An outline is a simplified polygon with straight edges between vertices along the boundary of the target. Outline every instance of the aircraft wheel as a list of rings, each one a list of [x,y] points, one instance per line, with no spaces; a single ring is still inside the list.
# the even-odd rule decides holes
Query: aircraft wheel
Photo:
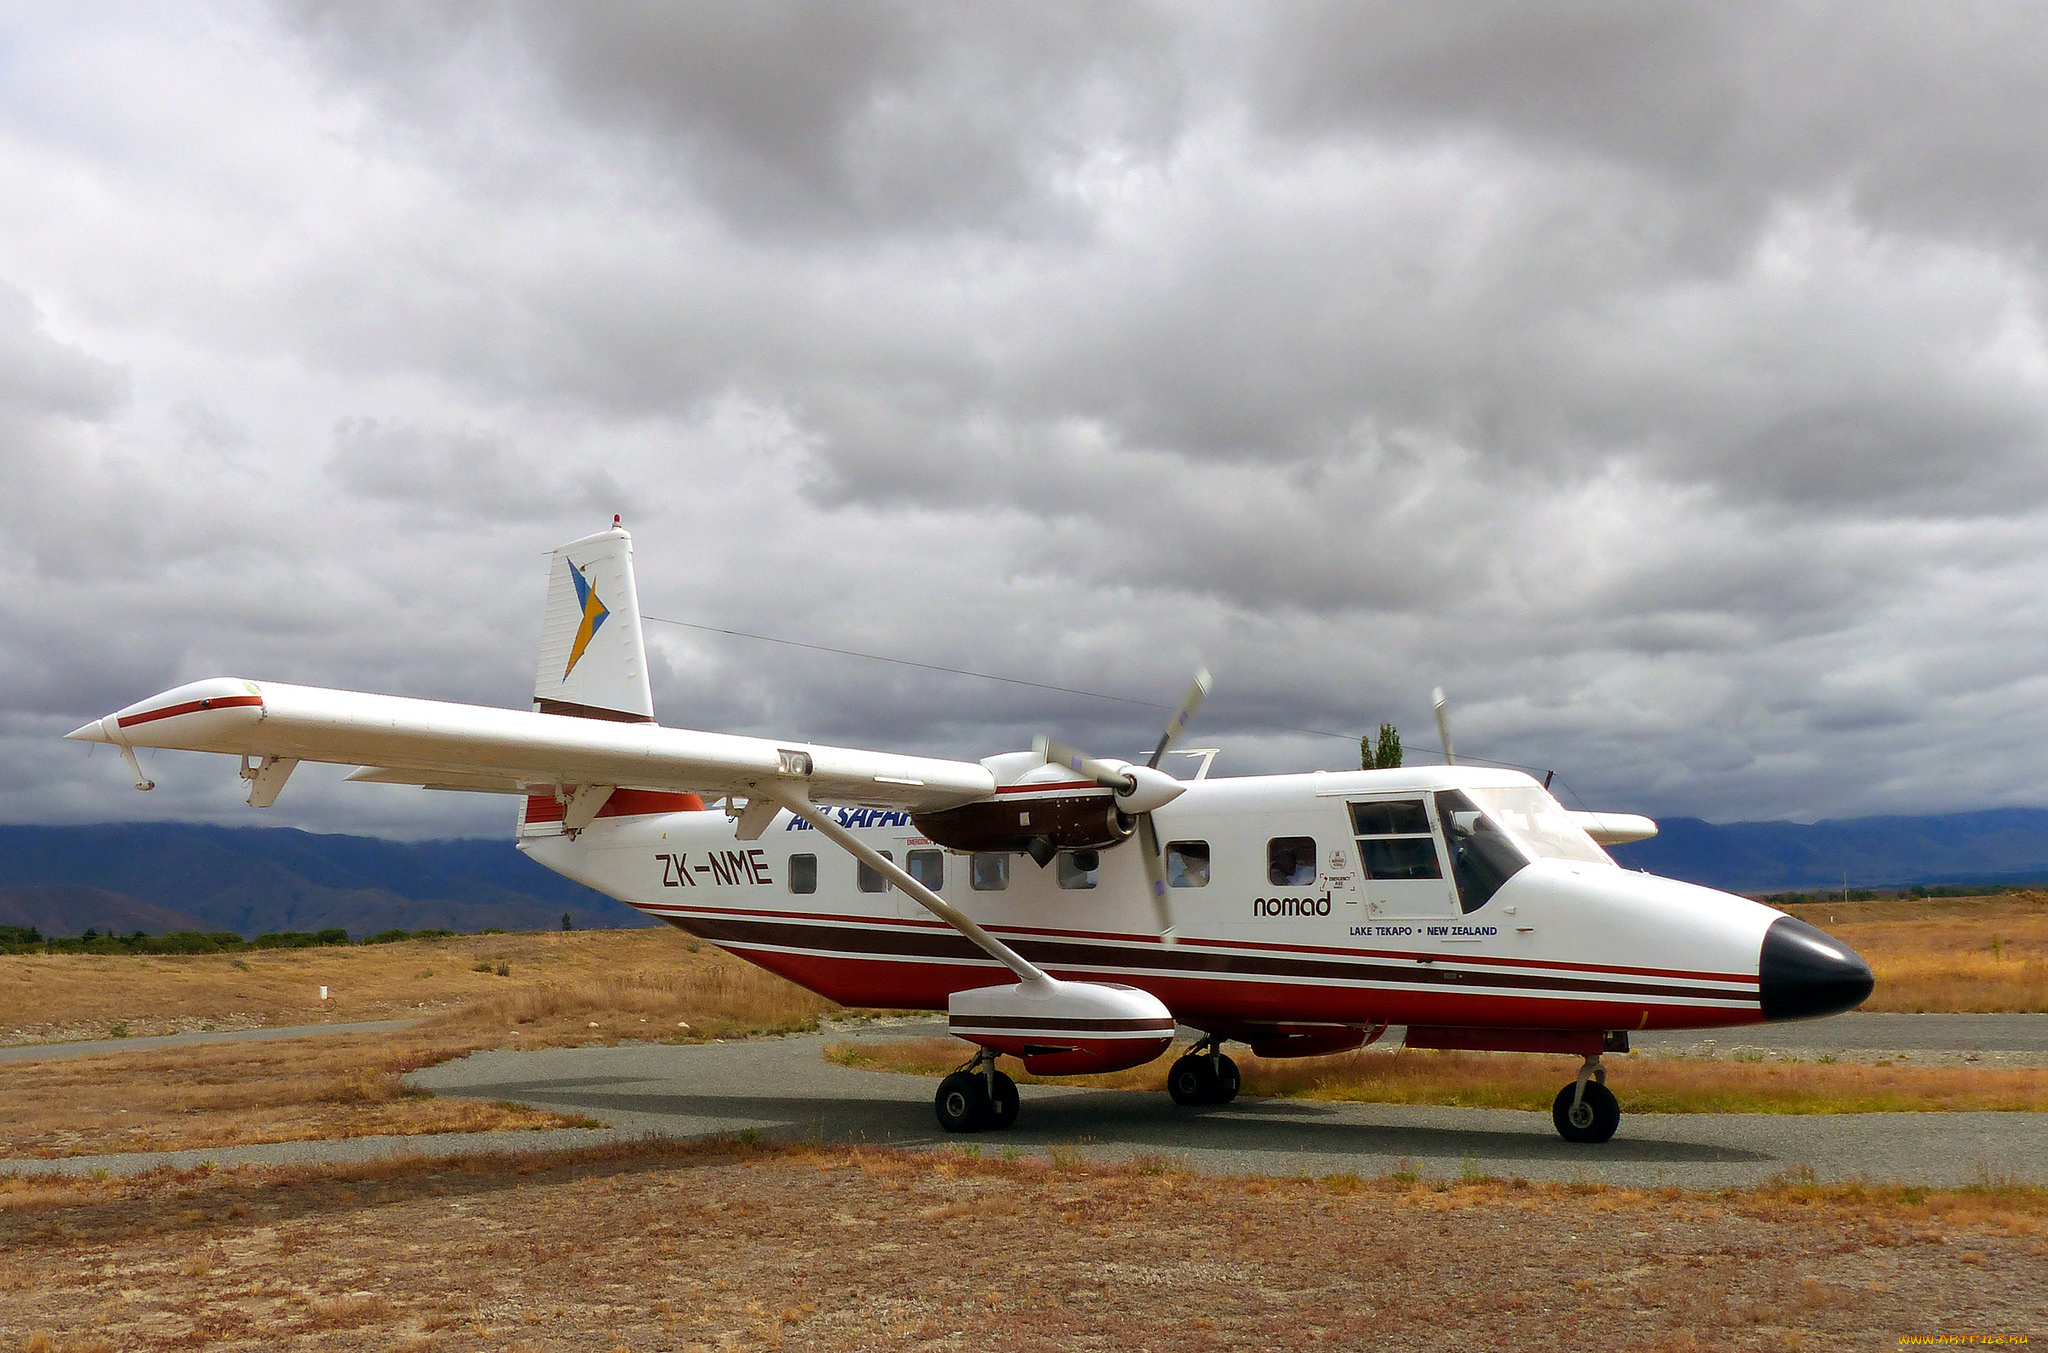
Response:
[[[1179,1059],[1169,1070],[1168,1091],[1175,1103],[1187,1107],[1201,1106],[1215,1101],[1219,1087],[1215,1069],[1206,1055],[1188,1055]]]
[[[1234,1061],[1227,1056],[1218,1056],[1215,1061],[1216,1089],[1212,1102],[1221,1104],[1231,1102],[1238,1096],[1241,1080],[1239,1069]]]
[[[1617,1129],[1621,1115],[1617,1099],[1606,1086],[1596,1081],[1587,1081],[1583,1096],[1574,1109],[1575,1084],[1568,1084],[1560,1091],[1553,1104],[1553,1118],[1557,1131],[1566,1141],[1593,1144],[1609,1141]]]
[[[960,1071],[947,1076],[941,1083],[935,1096],[934,1107],[939,1124],[948,1132],[965,1133],[979,1131],[990,1122],[992,1107],[983,1077],[979,1073]]]
[[[986,1125],[993,1130],[1007,1129],[1015,1123],[1020,1111],[1020,1097],[1015,1082],[1006,1074],[996,1070],[993,1077],[993,1090],[990,1096],[990,1113]]]

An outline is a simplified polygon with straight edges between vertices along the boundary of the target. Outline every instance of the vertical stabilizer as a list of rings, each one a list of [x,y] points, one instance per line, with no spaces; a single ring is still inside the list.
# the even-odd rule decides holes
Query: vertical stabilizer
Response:
[[[537,711],[629,722],[653,722],[653,714],[642,627],[632,566],[630,535],[618,526],[560,547],[551,555],[534,696]]]

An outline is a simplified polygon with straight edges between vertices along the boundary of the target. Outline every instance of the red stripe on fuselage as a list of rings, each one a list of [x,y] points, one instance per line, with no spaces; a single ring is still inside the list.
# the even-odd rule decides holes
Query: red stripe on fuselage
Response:
[[[705,811],[703,800],[698,794],[616,788],[596,814],[597,818],[605,818]],[[551,795],[529,795],[525,821],[530,824],[563,821],[566,808]]]

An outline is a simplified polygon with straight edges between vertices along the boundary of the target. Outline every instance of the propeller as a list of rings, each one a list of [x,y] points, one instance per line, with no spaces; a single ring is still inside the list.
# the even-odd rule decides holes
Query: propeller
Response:
[[[1064,766],[1115,792],[1119,809],[1135,818],[1144,863],[1161,929],[1162,943],[1177,944],[1168,898],[1168,888],[1160,843],[1152,818],[1153,810],[1172,800],[1185,790],[1183,784],[1158,769],[1159,763],[1195,715],[1212,687],[1211,674],[1199,669],[1146,764],[1140,768],[1124,761],[1096,759],[1070,746],[1044,737],[1034,739],[1034,750],[1049,763]]]
[[[1435,714],[1446,765],[1456,765],[1450,732],[1448,709],[1445,693],[1441,686],[1436,686],[1432,693]]]

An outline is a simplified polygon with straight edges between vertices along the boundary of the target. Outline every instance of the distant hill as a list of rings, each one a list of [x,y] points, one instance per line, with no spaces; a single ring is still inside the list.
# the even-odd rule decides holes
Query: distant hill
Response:
[[[138,930],[155,936],[180,931],[203,931],[214,928],[192,914],[146,904],[124,895],[77,883],[0,886],[0,925],[35,928],[46,937],[67,937],[79,935],[88,927],[103,933],[131,934]]]
[[[615,928],[654,924],[639,912],[535,864],[503,838],[405,842],[277,828],[232,828],[172,822],[79,826],[0,826],[0,890],[64,886],[103,890],[178,919],[128,924],[110,916],[71,914],[77,923],[56,929],[42,924],[43,933],[78,934],[86,926],[162,933],[168,929],[229,929],[249,937],[267,931],[343,928],[358,937],[388,929],[440,927],[471,932],[487,927],[517,930],[557,928],[565,911],[578,928]],[[85,913],[105,903],[78,898]]]
[[[2048,880],[2048,809],[2013,808],[1945,815],[1869,817],[1802,824],[1781,821],[1714,824],[1691,818],[1663,819],[1657,838],[1610,851],[1622,865],[1731,891],[1753,892],[1841,888],[1845,874],[1851,887],[1953,883],[2012,883]]]

